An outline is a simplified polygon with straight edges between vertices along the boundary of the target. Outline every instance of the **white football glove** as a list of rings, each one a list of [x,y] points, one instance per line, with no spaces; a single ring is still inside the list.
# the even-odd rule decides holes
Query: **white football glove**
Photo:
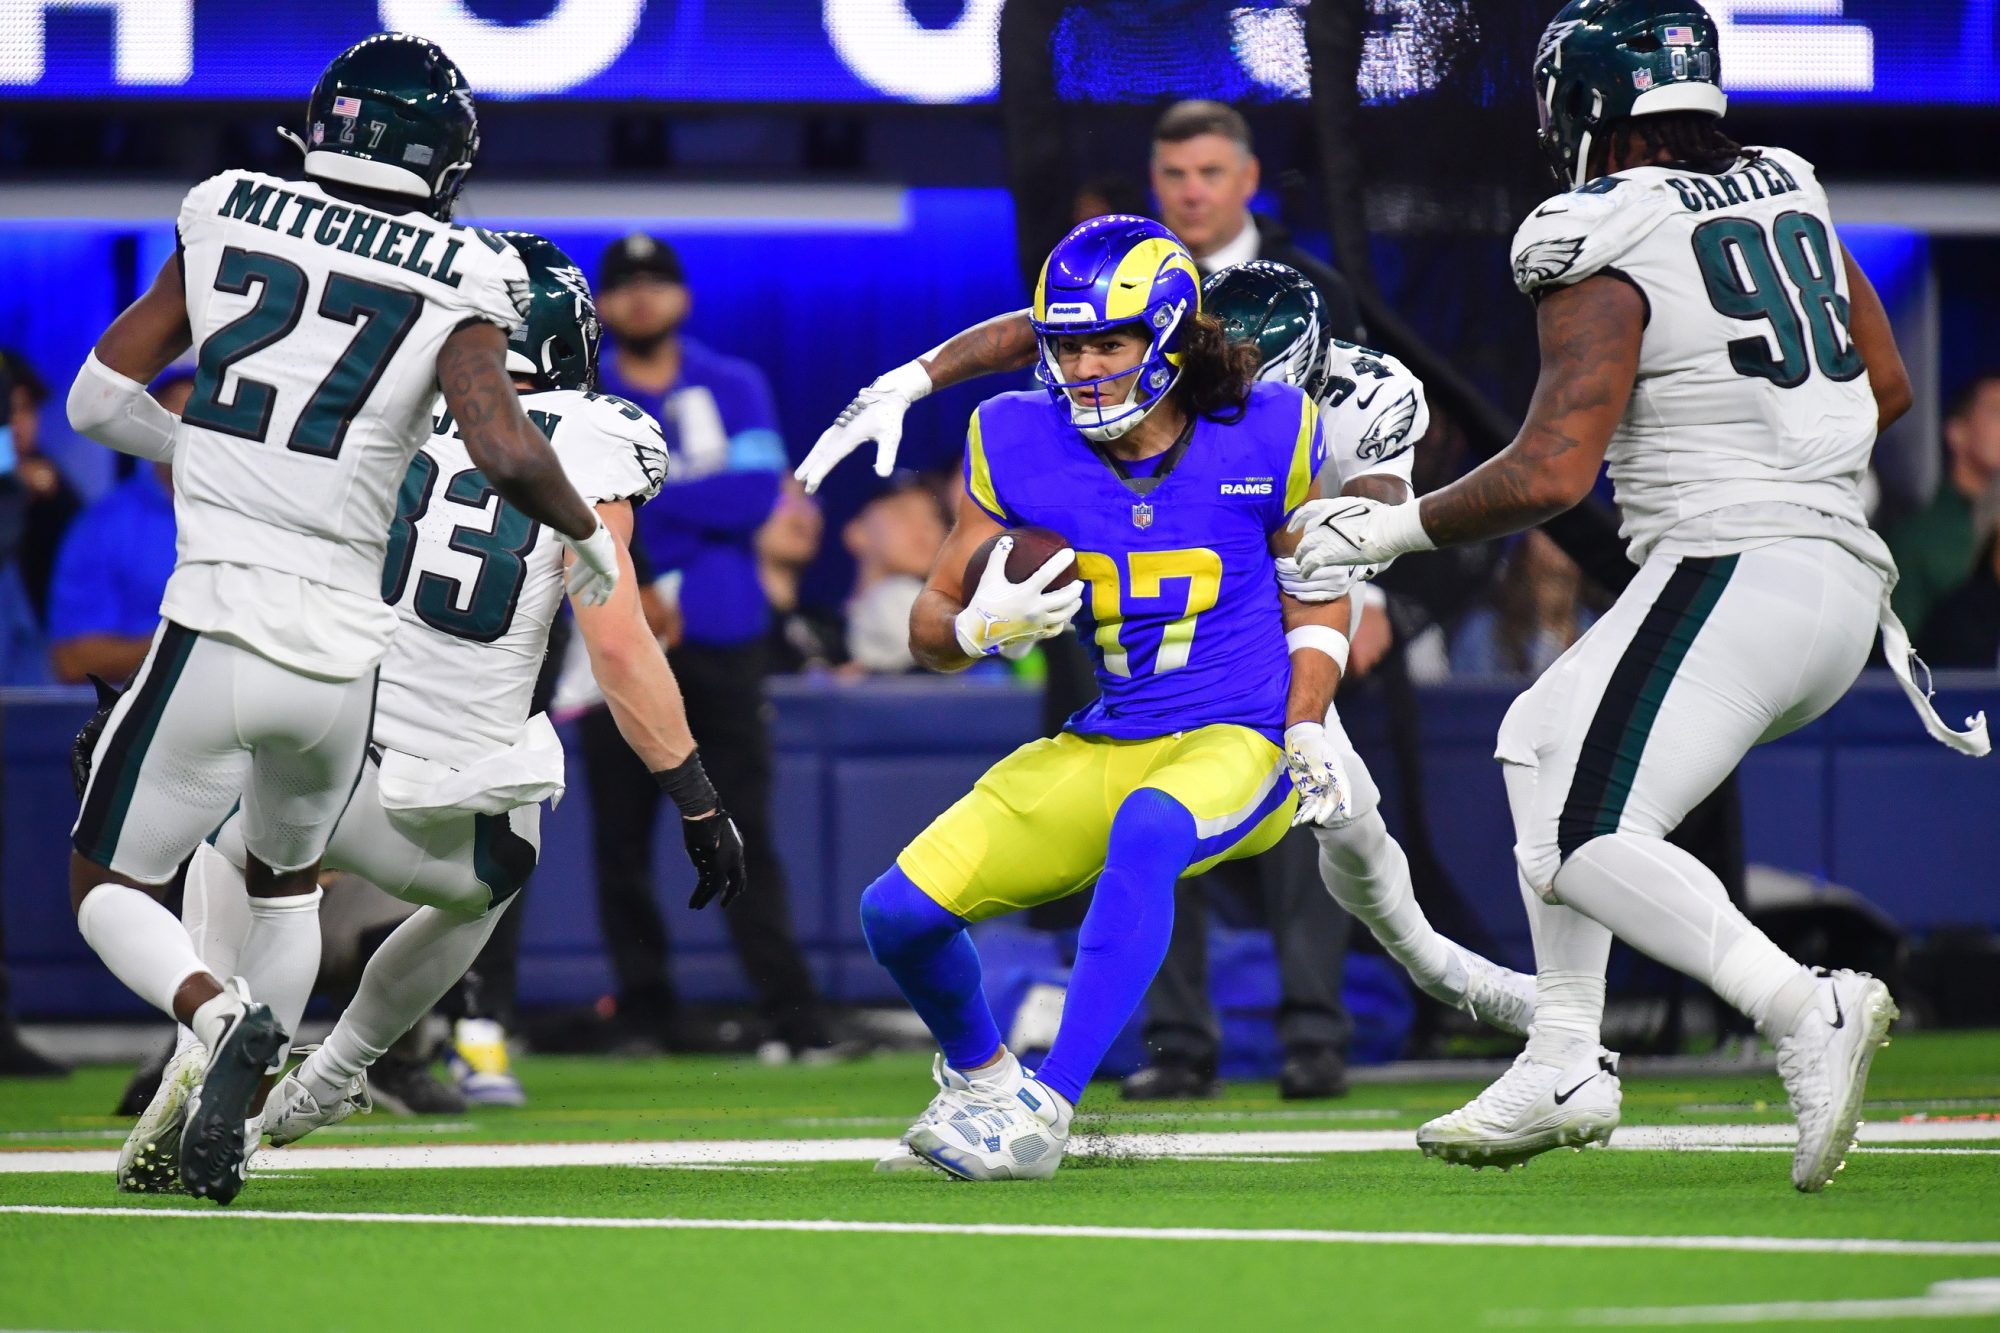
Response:
[[[1020,584],[1009,582],[1005,563],[1014,545],[1013,537],[1004,537],[998,542],[969,604],[953,620],[958,643],[969,657],[993,655],[1012,640],[1043,640],[1061,632],[1081,608],[1085,585],[1081,578],[1054,592],[1047,587],[1074,559],[1074,552],[1067,548],[1052,555],[1047,562]]]
[[[854,398],[822,434],[794,473],[811,495],[839,463],[870,440],[876,442],[875,474],[886,479],[894,468],[907,407],[932,392],[932,382],[920,359],[913,360],[877,378]]]
[[[567,593],[577,604],[588,607],[601,606],[610,599],[619,581],[618,542],[600,519],[591,535],[581,540],[558,534],[574,556],[566,576]]]
[[[1323,568],[1311,576],[1304,575],[1295,557],[1281,556],[1275,562],[1278,580],[1282,591],[1297,600],[1309,603],[1328,603],[1347,595],[1358,585],[1375,577],[1386,567],[1382,565],[1360,566],[1333,565]]]
[[[1291,825],[1326,825],[1332,820],[1349,816],[1352,812],[1351,792],[1344,766],[1321,722],[1300,722],[1289,726],[1284,733],[1287,767],[1298,796],[1298,806]]]
[[[1307,502],[1294,513],[1287,528],[1303,534],[1294,556],[1303,575],[1310,578],[1329,566],[1385,565],[1402,554],[1435,549],[1435,543],[1425,534],[1416,500],[1392,506],[1364,497],[1345,496]]]

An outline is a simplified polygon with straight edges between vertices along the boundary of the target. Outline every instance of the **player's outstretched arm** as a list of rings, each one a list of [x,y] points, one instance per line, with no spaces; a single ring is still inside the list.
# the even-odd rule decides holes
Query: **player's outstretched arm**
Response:
[[[1303,532],[1296,559],[1309,576],[1329,565],[1379,565],[1406,553],[1501,537],[1538,525],[1576,505],[1589,493],[1635,383],[1646,314],[1644,296],[1620,278],[1599,274],[1543,297],[1537,313],[1542,368],[1526,422],[1508,447],[1465,476],[1411,504],[1384,504],[1370,498],[1343,497],[1302,506],[1291,522]]]
[[[119,451],[157,461],[171,458],[176,418],[146,392],[146,385],[190,346],[191,336],[179,256],[175,253],[162,266],[149,290],[125,310],[102,335],[73,382],[67,403],[68,420],[78,433]]]
[[[908,407],[933,391],[990,374],[1025,368],[1035,359],[1035,338],[1025,310],[995,317],[959,333],[935,349],[877,378],[854,398],[821,436],[794,473],[810,495],[840,462],[871,440],[876,443],[875,474],[885,478],[893,470]]]
[[[634,516],[629,500],[597,505],[597,515],[613,538],[619,577],[609,599],[599,605],[574,604],[575,620],[597,682],[623,739],[681,810],[686,843],[699,877],[690,906],[698,908],[717,897],[725,906],[745,885],[745,861],[741,841],[698,757],[677,682],[646,618],[629,551]]]
[[[1856,350],[1860,352],[1878,410],[1878,430],[1885,429],[1907,412],[1913,403],[1913,389],[1885,309],[1869,278],[1842,244],[1841,253],[1848,277],[1850,293],[1849,326]]]
[[[1625,280],[1599,275],[1551,293],[1538,306],[1541,370],[1526,420],[1511,445],[1472,472],[1418,501],[1423,530],[1434,546],[1487,540],[1531,528],[1573,507],[1589,494],[1634,386],[1646,317],[1645,298]]]
[[[619,576],[616,544],[597,516],[568,480],[547,438],[527,418],[505,364],[506,335],[498,326],[480,321],[463,324],[446,339],[437,360],[437,379],[471,458],[505,501],[561,535],[575,556],[567,586],[573,597],[589,606],[607,601]]]

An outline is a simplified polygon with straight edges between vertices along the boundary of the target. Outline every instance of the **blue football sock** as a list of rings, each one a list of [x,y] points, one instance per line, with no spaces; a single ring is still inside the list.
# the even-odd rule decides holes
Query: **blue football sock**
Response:
[[[927,1025],[953,1068],[963,1071],[988,1064],[1000,1051],[1002,1040],[982,991],[979,956],[965,929],[967,923],[932,900],[898,867],[893,865],[864,892],[861,901],[862,928],[873,958],[890,973],[910,1004]]]
[[[1079,934],[1077,956],[1058,1035],[1036,1077],[1074,1105],[1144,996],[1166,956],[1172,926],[1175,883],[1189,863],[1198,841],[1194,816],[1165,792],[1143,787],[1125,799],[1113,821],[1105,867]]]

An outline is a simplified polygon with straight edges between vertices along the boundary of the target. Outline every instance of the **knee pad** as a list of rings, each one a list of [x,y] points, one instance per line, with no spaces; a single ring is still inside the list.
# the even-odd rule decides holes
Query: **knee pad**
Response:
[[[911,949],[928,946],[963,928],[965,923],[930,898],[899,867],[894,865],[862,893],[859,912],[864,940],[877,963],[895,959]]]

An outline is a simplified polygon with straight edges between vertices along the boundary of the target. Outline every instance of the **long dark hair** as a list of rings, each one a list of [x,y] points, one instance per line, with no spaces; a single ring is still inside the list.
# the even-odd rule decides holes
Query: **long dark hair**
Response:
[[[1681,163],[1706,171],[1722,171],[1741,158],[1759,156],[1756,150],[1747,150],[1722,131],[1720,117],[1693,111],[1675,111],[1627,118],[1613,123],[1602,139],[1605,169],[1616,156],[1623,156],[1632,145],[1642,145],[1650,159],[1665,154],[1668,162]]]
[[[1203,312],[1195,316],[1184,341],[1180,377],[1173,390],[1184,410],[1192,416],[1203,417],[1225,424],[1239,422],[1245,414],[1251,385],[1261,362],[1257,347],[1248,341],[1228,339],[1219,320]]]

